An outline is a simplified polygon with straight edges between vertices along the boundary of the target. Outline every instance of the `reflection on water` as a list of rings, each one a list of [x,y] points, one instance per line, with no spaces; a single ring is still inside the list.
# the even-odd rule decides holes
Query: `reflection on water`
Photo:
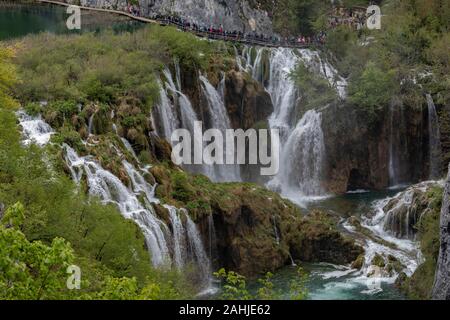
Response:
[[[66,26],[66,21],[69,16],[66,12],[66,7],[46,4],[19,4],[16,2],[8,1],[6,2],[0,2],[0,40],[8,40],[42,32],[49,32],[59,34],[71,34],[83,32],[98,32],[103,29],[110,28],[116,32],[129,31],[133,31],[145,25],[144,23],[132,20],[116,15],[86,11],[82,11],[82,27],[81,31],[69,31]]]

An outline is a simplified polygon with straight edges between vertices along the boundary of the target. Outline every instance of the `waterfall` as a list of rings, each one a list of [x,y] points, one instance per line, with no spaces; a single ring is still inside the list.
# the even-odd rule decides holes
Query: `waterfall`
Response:
[[[322,175],[325,156],[325,150],[324,139],[321,127],[321,114],[311,109],[304,115],[290,135],[281,152],[280,163],[280,173],[268,184],[282,190],[281,194],[290,198],[303,197],[311,197],[324,195],[325,191],[322,186]]]
[[[89,135],[93,135],[93,122],[95,114],[95,112],[89,117],[88,124],[88,131]]]
[[[178,269],[182,269],[184,267],[186,258],[185,255],[186,250],[185,239],[186,235],[185,234],[185,230],[181,219],[178,214],[178,209],[172,206],[167,205],[163,206],[168,210],[172,227],[174,246],[173,244],[174,252],[174,260],[175,264]]]
[[[294,71],[299,61],[299,58],[293,50],[285,49],[272,50],[270,60],[269,82],[267,90],[271,96],[274,108],[274,111],[269,120],[270,127],[274,129],[280,129],[282,141],[286,138],[287,131],[291,128],[292,123],[292,113],[295,108],[298,97],[298,92],[295,84],[290,77],[290,73]]]
[[[211,85],[207,78],[200,74],[199,78],[202,85],[202,91],[207,101],[210,118],[210,128],[220,130],[225,137],[225,130],[230,129],[231,125],[222,95],[218,90]],[[226,182],[241,181],[239,165],[229,165],[224,164],[220,165],[214,165],[212,169],[210,178],[214,181],[219,182]]]
[[[327,79],[331,86],[335,88],[340,98],[343,99],[346,97],[347,86],[348,84],[346,80],[339,75],[337,70],[329,63],[321,58],[319,52],[308,49],[299,50],[299,52],[301,59],[305,64],[307,66],[313,70],[319,73],[326,79]]]
[[[214,223],[213,214],[211,213],[208,217],[208,226],[209,246],[209,258],[211,262],[215,261],[217,252],[217,239],[215,227]]]
[[[121,140],[125,147],[136,160],[137,158],[137,156],[133,148],[128,140],[122,137],[120,137]]]
[[[428,119],[429,141],[429,162],[430,164],[429,177],[431,180],[439,178],[442,176],[442,153],[440,137],[440,133],[439,122],[434,102],[432,97],[429,93],[426,96],[428,107]]]
[[[160,121],[159,126],[156,127],[159,136],[163,137],[169,140],[174,130],[179,127],[179,122],[175,108],[175,106],[171,103],[166,90],[160,80],[158,80],[160,100],[156,106],[155,111]]]
[[[42,117],[32,117],[28,115],[23,111],[19,111],[17,114],[23,132],[22,133],[24,138],[22,144],[27,145],[34,143],[40,146],[44,146],[49,142],[51,137],[54,133],[51,127],[40,118]]]
[[[188,238],[188,243],[190,248],[190,252],[192,252],[196,260],[202,275],[208,276],[208,281],[212,280],[210,276],[212,271],[211,264],[209,260],[203,245],[200,234],[194,222],[193,222],[185,209],[180,209],[185,213],[186,221],[186,227]]]
[[[131,219],[136,222],[143,232],[152,258],[152,263],[156,266],[161,266],[170,262],[169,250],[165,238],[165,232],[168,230],[164,223],[157,218],[152,207],[142,205],[138,198],[138,194],[145,189],[142,181],[137,182],[135,172],[130,176],[133,187],[133,192],[120,181],[120,179],[102,168],[95,162],[88,157],[79,157],[73,149],[65,145],[67,163],[76,182],[80,182],[83,171],[86,175],[90,195],[99,197],[102,202],[115,204],[125,218]],[[148,200],[151,201],[155,198],[147,191],[145,193]],[[130,165],[125,162],[125,169],[130,170]]]
[[[399,180],[398,176],[399,176],[398,170],[399,166],[398,152],[398,148],[400,137],[400,131],[398,127],[398,123],[395,122],[395,106],[392,102],[389,107],[389,129],[390,133],[389,138],[389,160],[388,164],[389,176],[389,184],[392,188],[399,185]]]
[[[157,267],[163,267],[172,265],[181,270],[188,262],[192,262],[199,270],[198,276],[202,282],[202,288],[206,287],[210,288],[211,280],[211,265],[207,256],[196,225],[190,218],[186,209],[178,209],[172,206],[163,205],[168,211],[172,230],[161,220],[157,216],[152,205],[160,202],[155,196],[156,185],[150,185],[145,179],[142,173],[131,164],[124,160],[122,164],[130,181],[130,187],[125,186],[122,181],[110,172],[105,170],[90,157],[81,157],[70,147],[64,144],[65,158],[74,181],[80,183],[85,174],[90,196],[98,197],[102,202],[116,205],[123,216],[134,221],[141,228],[147,244],[153,265]],[[141,195],[145,196],[143,201],[139,200]]]
[[[321,126],[322,120],[321,115],[318,111],[312,110],[307,111],[297,123],[292,123],[294,111],[298,101],[299,92],[294,81],[290,78],[290,74],[296,67],[301,58],[294,50],[286,49],[276,49],[271,51],[270,60],[270,76],[267,90],[271,96],[274,107],[274,111],[269,120],[269,124],[272,129],[279,129],[281,134],[280,172],[267,184],[270,188],[280,191],[282,195],[287,197],[299,204],[303,205],[302,199],[326,195],[322,185],[325,156],[325,149],[324,138]]]

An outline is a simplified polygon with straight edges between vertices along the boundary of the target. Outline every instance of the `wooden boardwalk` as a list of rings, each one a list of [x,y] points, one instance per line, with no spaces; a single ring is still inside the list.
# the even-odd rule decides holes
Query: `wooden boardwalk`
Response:
[[[235,42],[252,45],[267,47],[303,48],[305,48],[320,45],[320,43],[301,44],[288,42],[277,42],[267,41],[245,37],[235,36],[231,36],[219,33],[208,32],[204,32],[187,28],[185,26],[166,20],[159,20],[136,16],[124,11],[91,7],[78,6],[81,10],[86,10],[107,13],[125,16],[131,19],[145,23],[157,24],[162,26],[171,25],[175,26],[184,31],[194,34],[199,37],[230,42]],[[72,5],[64,2],[50,0],[37,0],[37,2],[68,7]]]

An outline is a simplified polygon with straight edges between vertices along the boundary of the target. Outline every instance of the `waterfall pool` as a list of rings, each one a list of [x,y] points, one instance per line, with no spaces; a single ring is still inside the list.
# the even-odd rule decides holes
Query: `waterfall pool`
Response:
[[[301,267],[310,275],[306,284],[308,291],[308,299],[317,300],[364,300],[405,299],[404,295],[395,287],[393,278],[383,279],[366,277],[357,270],[353,270],[348,266],[341,266],[324,263],[313,264],[309,263],[302,263]],[[371,191],[361,190],[350,192],[344,195],[332,197],[316,201],[308,202],[306,211],[318,209],[332,214],[340,219],[339,228],[344,232],[348,232],[345,226],[345,221],[352,216],[362,218],[373,211],[374,204],[380,200],[392,197],[399,193],[401,189],[393,190],[389,189],[384,191]],[[275,273],[273,279],[274,287],[283,293],[283,298],[289,298],[289,289],[291,281],[297,277],[297,266],[288,266]],[[405,240],[393,240],[390,238],[391,241],[401,242]],[[250,283],[250,288],[254,285]]]

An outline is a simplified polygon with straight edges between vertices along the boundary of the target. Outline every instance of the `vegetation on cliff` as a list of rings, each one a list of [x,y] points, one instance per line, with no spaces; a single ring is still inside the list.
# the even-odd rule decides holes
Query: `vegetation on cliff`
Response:
[[[433,287],[438,256],[439,256],[440,240],[440,216],[442,201],[443,189],[440,187],[431,188],[427,193],[428,203],[428,210],[421,218],[416,227],[418,231],[418,237],[424,261],[410,278],[402,277],[398,280],[400,288],[412,299],[430,299]]]

